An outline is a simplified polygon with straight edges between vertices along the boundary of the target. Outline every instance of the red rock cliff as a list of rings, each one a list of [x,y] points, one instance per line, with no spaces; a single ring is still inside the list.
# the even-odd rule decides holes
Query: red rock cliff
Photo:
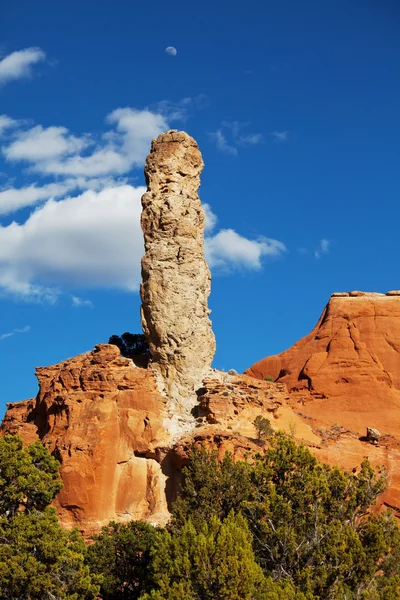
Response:
[[[169,431],[168,399],[158,391],[156,379],[152,368],[138,368],[131,360],[121,357],[117,346],[100,344],[92,351],[50,367],[38,368],[36,372],[40,389],[36,399],[8,405],[0,433],[19,433],[27,443],[39,438],[61,462],[61,475],[64,485],[55,502],[60,520],[67,527],[77,526],[88,535],[112,520],[122,522],[140,518],[152,523],[163,524],[169,519],[169,505],[175,496],[181,468],[187,458],[187,452],[193,444],[204,443],[242,457],[249,450],[258,449],[253,421],[259,413],[270,418],[274,427],[288,429],[294,421],[300,435],[311,443],[318,442],[318,438],[286,404],[286,385],[255,381],[250,377],[212,371],[198,392],[197,409],[192,432],[185,431],[177,442]],[[186,420],[185,412],[175,418]]]
[[[307,412],[311,415],[364,433],[367,426],[378,428],[383,433],[397,435],[400,430],[400,295],[389,291],[389,295],[353,292],[349,295],[333,294],[314,330],[289,349],[276,356],[267,357],[251,367],[246,373],[260,379],[271,375],[277,381],[287,384],[289,392],[296,395],[296,400],[307,402]]]
[[[400,510],[400,292],[392,291],[385,294],[359,292],[337,293],[332,295],[317,324],[311,333],[280,354],[263,359],[249,368],[246,373],[258,379],[273,377],[276,382],[284,383],[288,386],[289,397],[288,402],[301,418],[312,426],[314,432],[321,437],[321,446],[313,451],[322,460],[348,468],[356,467],[366,455],[376,464],[385,465],[389,472],[389,488],[382,501]],[[382,436],[375,448],[363,440],[368,426],[378,429]]]
[[[40,389],[36,399],[21,403],[9,404],[2,426],[2,432],[19,433],[27,443],[39,437],[61,462],[61,474],[64,486],[57,499],[58,514],[66,526],[77,524],[88,531],[95,530],[112,519],[121,521],[145,517],[148,521],[164,522],[168,514],[166,498],[163,492],[165,477],[155,457],[155,447],[162,445],[165,435],[162,423],[166,400],[157,390],[155,379],[151,371],[135,367],[131,360],[121,357],[117,346],[97,345],[94,351],[71,359],[54,366],[36,369]]]

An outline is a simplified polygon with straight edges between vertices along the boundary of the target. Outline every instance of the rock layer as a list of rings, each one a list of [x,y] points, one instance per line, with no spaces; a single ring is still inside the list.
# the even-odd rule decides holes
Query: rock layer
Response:
[[[36,369],[40,389],[36,399],[20,403],[9,404],[1,428],[2,432],[17,433],[28,443],[40,438],[61,463],[61,475],[64,486],[56,500],[58,515],[66,527],[77,525],[88,534],[97,530],[111,520],[126,521],[133,519],[144,519],[151,522],[164,523],[168,517],[167,501],[164,489],[166,477],[156,459],[156,448],[164,445],[167,435],[162,425],[166,401],[158,391],[153,371],[135,367],[131,360],[121,357],[117,346],[103,344],[95,347],[93,351],[73,358],[53,366]]]
[[[382,434],[399,435],[400,422],[400,296],[361,292],[351,292],[348,296],[333,294],[314,330],[289,349],[278,355],[265,358],[251,367],[247,373],[258,378],[272,376],[275,381],[285,383],[293,400],[307,406],[307,415],[332,424],[339,424],[363,436],[367,427],[377,428]]]
[[[151,151],[146,161],[145,172],[148,191],[142,197],[143,210],[141,220],[145,244],[145,254],[142,260],[141,311],[143,330],[150,347],[153,367],[163,378],[167,398],[178,401],[187,399],[193,404],[194,391],[200,387],[211,366],[215,350],[215,340],[209,317],[208,298],[210,291],[210,273],[204,257],[204,237],[205,217],[197,191],[200,183],[200,174],[203,168],[202,156],[194,139],[183,132],[169,131],[152,142]]]
[[[40,391],[35,399],[8,405],[0,433],[20,434],[26,443],[40,438],[61,463],[60,471],[64,486],[55,501],[59,518],[65,527],[77,526],[88,536],[110,521],[125,522],[135,518],[163,525],[169,518],[169,507],[176,495],[183,459],[183,447],[188,451],[193,444],[202,443],[222,451],[229,450],[238,458],[243,458],[247,450],[258,449],[254,421],[257,415],[269,416],[273,427],[288,430],[292,420],[303,437],[312,443],[319,440],[286,403],[286,387],[248,377],[212,371],[199,392],[198,414],[192,431],[173,444],[165,424],[168,400],[158,391],[155,375],[152,369],[138,368],[131,360],[121,357],[116,346],[100,344],[91,352],[73,358],[56,365],[36,369]],[[177,419],[183,418],[178,412]]]
[[[384,294],[357,291],[333,293],[316,326],[311,333],[280,354],[268,357],[253,365],[246,373],[258,379],[271,377],[277,382],[286,384],[288,391],[288,402],[292,408],[313,430],[320,438],[320,444],[312,449],[320,460],[349,469],[358,466],[364,457],[368,457],[375,465],[385,465],[389,476],[389,486],[380,501],[394,509],[400,517],[400,291],[393,290]],[[366,434],[367,429],[378,429],[380,436],[372,445]]]

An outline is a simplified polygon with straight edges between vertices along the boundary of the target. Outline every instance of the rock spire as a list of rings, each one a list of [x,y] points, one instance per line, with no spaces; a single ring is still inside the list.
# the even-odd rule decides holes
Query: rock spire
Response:
[[[143,330],[150,347],[153,367],[162,377],[168,398],[179,401],[192,397],[209,371],[215,352],[215,340],[209,316],[208,301],[211,277],[204,255],[204,239],[205,215],[197,192],[200,184],[200,174],[204,166],[201,154],[195,140],[184,132],[169,131],[153,141],[145,166],[147,192],[143,195],[141,224],[144,235],[145,253],[142,260],[141,317]]]

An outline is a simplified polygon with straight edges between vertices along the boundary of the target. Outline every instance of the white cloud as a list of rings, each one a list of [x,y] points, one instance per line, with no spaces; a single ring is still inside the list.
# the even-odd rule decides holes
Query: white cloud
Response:
[[[306,255],[309,254],[309,249],[308,249],[304,247],[299,247],[298,249],[297,247],[297,252],[302,255]]]
[[[329,252],[330,248],[330,242],[329,240],[324,238],[325,239],[321,239],[318,248],[315,250],[314,255],[316,259],[320,258],[322,254],[326,254]]]
[[[0,115],[0,136],[2,136],[4,132],[8,129],[9,129],[18,125],[19,121],[13,119],[3,114],[4,115]]]
[[[71,298],[73,306],[78,308],[82,307],[86,307],[93,308],[93,305],[91,301],[84,299],[81,298],[77,296],[72,295],[72,298]]]
[[[271,132],[270,134],[274,139],[277,142],[284,142],[288,140],[289,135],[289,131],[273,131],[275,132]]]
[[[74,190],[83,190],[90,189],[99,190],[112,184],[114,187],[120,184],[125,184],[124,179],[119,183],[115,180],[111,180],[107,178],[100,178],[88,179],[81,177],[75,178],[68,178],[58,182],[49,183],[42,186],[34,183],[22,188],[7,188],[0,190],[0,215],[4,215],[12,213],[22,208],[33,206],[42,201],[48,200],[51,198],[59,198]]]
[[[257,134],[241,135],[239,138],[239,143],[246,145],[253,145],[258,144],[262,142],[264,138],[263,138],[262,134],[258,133]]]
[[[242,134],[242,130],[249,124],[245,123],[241,123],[237,121],[229,122],[223,121],[220,128],[216,131],[209,134],[211,138],[215,141],[217,148],[226,154],[237,155],[239,146],[246,146],[255,145],[263,142],[264,139],[261,133]]]
[[[227,154],[235,155],[239,154],[237,148],[230,144],[227,139],[222,130],[223,129],[218,129],[218,130],[209,134],[211,138],[215,141],[217,148],[221,151]]]
[[[213,212],[209,204],[205,202],[202,206],[205,213],[205,233],[210,232],[214,229],[216,225],[218,220],[216,215]]]
[[[165,52],[170,55],[172,56],[176,56],[177,54],[177,50],[176,48],[172,46],[169,46],[165,48]]]
[[[35,210],[23,224],[13,223],[0,229],[0,289],[26,299],[55,302],[62,289],[72,285],[75,289],[104,288],[137,291],[141,280],[140,261],[143,254],[143,239],[140,223],[141,205],[140,198],[146,188],[122,185],[106,188],[99,192],[88,190],[78,196],[57,201],[51,200]],[[230,229],[221,231],[205,239],[205,251],[211,267],[217,267],[225,270],[244,269],[260,269],[263,256],[278,256],[284,252],[285,246],[280,242],[268,239],[250,240]],[[216,224],[216,218],[209,206],[205,205],[209,232]],[[82,306],[85,300],[71,300],[75,306]]]
[[[30,326],[26,326],[22,328],[16,328],[11,331],[6,333],[0,334],[0,340],[2,340],[10,337],[16,335],[14,334],[22,333],[26,333],[30,331],[31,327]]]
[[[88,140],[84,138],[78,138],[70,134],[65,127],[53,127],[43,128],[40,124],[26,131],[21,131],[16,134],[14,141],[3,149],[3,153],[8,160],[23,160],[31,162],[37,162],[81,151],[89,144]]]
[[[262,258],[267,256],[272,257],[278,257],[286,251],[285,245],[279,241],[267,238],[263,238],[257,241],[248,239],[240,235],[235,231],[231,229],[220,230],[215,236],[206,238],[205,243],[205,251],[210,267],[217,267],[230,270],[233,267],[245,268],[255,270],[260,269],[262,265]]]
[[[166,100],[161,101],[150,106],[150,110],[156,113],[163,115],[167,121],[186,121],[188,118],[191,111],[204,109],[208,104],[208,97],[204,94],[200,94],[192,97],[186,97],[176,102],[173,102]]]
[[[58,201],[50,200],[31,214],[24,224],[13,223],[6,227],[0,227],[0,284],[5,290],[21,296],[53,301],[58,296],[53,286],[73,285],[83,288],[115,288],[137,290],[140,282],[140,259],[143,253],[143,240],[140,226],[141,198],[144,188],[126,185],[104,189],[99,192],[89,190],[78,196]]]
[[[34,205],[40,201],[47,199],[50,197],[59,197],[65,194],[70,188],[66,183],[62,182],[58,183],[52,183],[39,187],[35,184],[30,185],[20,189],[10,188],[0,191],[0,215],[8,214],[16,211],[21,208]]]
[[[77,176],[92,177],[123,174],[138,166],[142,165],[149,150],[151,140],[169,128],[165,116],[146,110],[137,110],[129,108],[120,108],[109,114],[106,121],[115,127],[102,136],[102,140],[95,146],[91,154],[81,155],[79,151],[88,147],[88,135],[78,138],[70,134],[65,127],[51,127],[44,130],[40,125],[22,134],[18,134],[17,139],[2,149],[7,159],[12,161],[25,160],[32,162],[32,170],[47,175]]]
[[[87,135],[75,136],[66,127],[54,126],[45,128],[39,125],[22,130],[23,122],[19,122],[20,129],[8,136],[3,152],[9,162],[27,161],[29,165],[28,173],[36,172],[45,177],[45,183],[32,182],[20,188],[0,188],[0,216],[39,204],[26,220],[0,227],[0,293],[10,293],[25,299],[54,303],[68,289],[104,288],[137,291],[141,280],[140,261],[143,254],[143,237],[140,225],[142,187],[134,187],[120,177],[136,167],[142,167],[152,139],[169,128],[168,121],[172,118],[186,118],[190,109],[199,107],[204,97],[194,98],[185,98],[177,103],[161,103],[156,110],[120,108],[108,115],[109,131],[97,138]],[[231,229],[216,232],[217,218],[209,204],[204,204],[206,219],[205,250],[211,266],[223,270],[260,269],[263,257],[280,255],[286,249],[281,242],[265,238],[256,240],[247,239]],[[216,141],[222,150],[237,154],[237,149],[224,135],[228,133],[236,145],[253,144],[260,142],[260,134],[242,134],[244,124],[235,123],[222,125]],[[74,307],[90,306],[90,302],[77,295],[70,295]],[[7,128],[15,125],[7,117],[0,121]]]
[[[11,80],[27,77],[31,74],[31,67],[38,62],[43,61],[46,57],[44,51],[39,48],[32,47],[22,50],[13,52],[0,61],[0,83],[4,83]]]

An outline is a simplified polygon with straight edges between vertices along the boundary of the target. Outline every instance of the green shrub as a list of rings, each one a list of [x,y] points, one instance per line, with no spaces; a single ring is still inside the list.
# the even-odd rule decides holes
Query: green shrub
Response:
[[[103,528],[99,535],[94,536],[94,543],[88,549],[86,561],[92,573],[102,575],[101,596],[104,600],[117,600],[121,598],[128,600],[136,600],[143,593],[149,590],[151,586],[149,569],[150,553],[156,538],[157,529],[149,524],[139,521],[133,521],[127,524],[120,524],[112,522],[107,526]]]
[[[0,599],[5,600],[39,600],[55,598],[59,600],[87,600],[96,598],[99,589],[84,562],[86,548],[83,540],[76,531],[68,532],[61,528],[54,508],[48,506],[62,486],[58,472],[59,464],[39,441],[24,449],[22,438],[15,436],[7,435],[0,439]]]
[[[259,441],[264,440],[268,438],[273,435],[274,431],[271,426],[269,419],[265,418],[260,415],[258,415],[253,423],[256,429],[257,433],[257,437]]]

